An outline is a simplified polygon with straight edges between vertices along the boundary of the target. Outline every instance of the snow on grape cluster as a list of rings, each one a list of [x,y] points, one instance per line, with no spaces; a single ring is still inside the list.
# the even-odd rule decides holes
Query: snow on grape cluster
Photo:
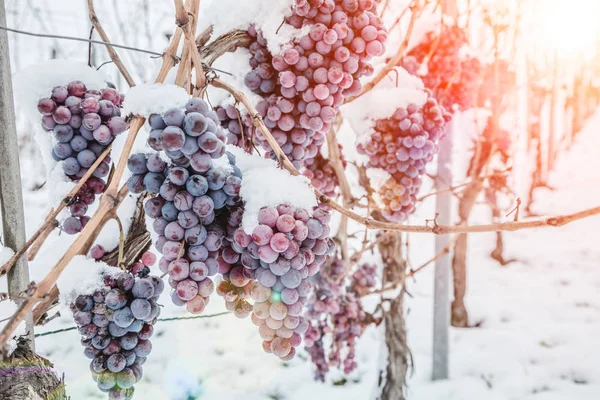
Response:
[[[342,369],[345,374],[351,373],[357,366],[355,358],[356,354],[355,348],[357,339],[361,336],[369,322],[368,316],[363,309],[360,299],[361,294],[365,293],[375,286],[375,267],[369,264],[365,264],[359,267],[351,277],[346,277],[344,262],[338,258],[334,258],[320,273],[315,276],[313,281],[315,288],[313,295],[309,302],[309,307],[306,313],[306,317],[309,322],[309,326],[305,334],[306,349],[315,367],[315,379],[323,382],[331,366]],[[331,344],[330,351],[326,352],[324,340],[327,334],[331,336]]]
[[[79,295],[70,306],[85,348],[84,353],[91,360],[90,367],[93,379],[97,382],[99,390],[109,393],[109,399],[130,399],[133,395],[133,386],[141,379],[143,372],[143,365],[152,348],[150,340],[153,333],[153,327],[160,313],[160,308],[157,301],[164,288],[164,282],[158,277],[149,275],[149,267],[155,263],[156,257],[147,251],[142,257],[141,262],[137,263],[128,271],[124,271],[113,275],[107,274],[102,277],[103,281],[102,287],[91,294]]]
[[[334,249],[333,241],[329,237],[329,212],[321,208],[316,208],[311,218],[307,210],[293,207],[289,204],[282,204],[276,207],[265,207],[260,210],[258,217],[258,226],[248,235],[241,226],[234,230],[229,240],[230,249],[224,249],[222,257],[233,265],[217,289],[218,293],[225,298],[229,309],[233,310],[238,317],[246,317],[250,312],[253,323],[258,326],[264,350],[286,360],[293,358],[296,352],[295,348],[301,344],[301,335],[306,331],[308,324],[302,316],[304,305],[307,301],[312,289],[308,278],[318,273],[321,266]],[[253,307],[249,307],[249,299],[254,301]]]
[[[479,83],[483,68],[482,64],[476,57],[466,54],[467,37],[465,31],[457,26],[444,26],[442,32],[429,32],[421,43],[412,49],[403,61],[404,67],[411,73],[417,75],[419,71],[419,66],[427,57],[431,57],[427,63],[426,74],[421,77],[426,87],[432,90],[439,102],[448,110],[452,110],[455,105],[462,110],[468,109],[475,105]]]
[[[452,117],[431,95],[431,91],[427,90],[428,97],[424,105],[420,106],[413,103],[404,108],[398,108],[390,118],[379,120],[375,123],[374,131],[364,143],[359,143],[357,147],[358,152],[369,156],[368,167],[383,169],[391,175],[378,191],[383,205],[382,213],[385,218],[394,222],[404,222],[411,213],[415,210],[416,198],[422,183],[421,177],[425,174],[426,164],[431,161],[439,149],[438,145],[440,138],[444,135],[446,125]]]
[[[100,90],[88,90],[83,82],[74,81],[65,86],[58,86],[53,89],[50,97],[39,100],[37,107],[42,116],[42,128],[53,133],[55,143],[52,152],[53,159],[61,162],[63,171],[68,178],[76,182],[82,177],[113,140],[115,136],[125,131],[126,127],[125,119],[121,117],[122,96],[113,87]],[[90,219],[86,214],[89,206],[94,203],[95,197],[105,191],[105,178],[109,172],[111,158],[107,156],[69,203],[70,216],[62,222],[62,229],[68,234],[77,234]]]
[[[376,6],[374,0],[296,0],[291,15],[285,22],[295,28],[309,27],[309,33],[287,47],[281,54],[273,55],[269,53],[265,38],[252,26],[248,33],[256,39],[250,46],[252,71],[246,75],[245,84],[264,99],[256,106],[265,123],[284,152],[297,167],[316,156],[320,147],[324,142],[325,136],[336,116],[337,108],[343,103],[345,96],[358,94],[361,90],[360,76],[369,75],[374,71],[368,62],[372,57],[382,55],[387,34],[380,19],[370,11]],[[255,139],[269,152],[270,147],[260,132],[255,132]]]

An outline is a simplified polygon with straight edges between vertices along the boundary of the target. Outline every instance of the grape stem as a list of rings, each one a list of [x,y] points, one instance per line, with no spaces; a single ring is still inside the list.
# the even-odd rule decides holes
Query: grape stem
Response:
[[[121,221],[119,217],[118,216],[114,216],[113,218],[116,222],[118,226],[119,230],[119,249],[117,265],[120,268],[125,270],[126,269],[124,263],[123,264],[125,236],[123,226]]]
[[[434,219],[425,225],[406,225],[380,221],[368,216],[362,216],[336,202],[312,186],[314,193],[319,201],[355,221],[371,229],[416,233],[448,234],[493,232],[506,231],[513,231],[543,227],[559,227],[581,219],[600,214],[600,206],[590,208],[570,214],[556,216],[490,224],[472,225],[463,224],[457,225],[438,225]],[[226,90],[239,102],[245,106],[252,118],[254,126],[260,130],[271,147],[274,154],[283,168],[287,170],[293,175],[301,175],[290,161],[265,125],[262,118],[250,101],[242,92],[215,77],[209,82],[212,86]]]

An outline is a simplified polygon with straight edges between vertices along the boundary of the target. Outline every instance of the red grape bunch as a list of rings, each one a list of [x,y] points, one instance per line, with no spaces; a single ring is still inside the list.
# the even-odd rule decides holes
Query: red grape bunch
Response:
[[[193,98],[186,104],[185,109],[171,108],[161,115],[153,114],[149,116],[149,122],[151,129],[148,139],[149,146],[156,151],[164,151],[176,166],[191,167],[195,173],[205,173],[211,168],[213,159],[218,159],[224,155],[225,149],[226,133],[220,126],[220,121],[216,114],[205,101],[199,98]]]
[[[256,39],[250,46],[250,65],[252,70],[245,78],[246,85],[265,99],[256,107],[274,137],[292,162],[299,168],[307,160],[315,157],[324,141],[324,135],[329,129],[336,116],[337,109],[344,101],[345,96],[358,94],[361,90],[360,77],[369,75],[374,71],[368,62],[374,57],[383,54],[387,34],[381,20],[371,12],[375,5],[374,0],[296,0],[291,15],[285,22],[295,28],[310,26],[308,34],[291,44],[280,54],[269,54],[265,37],[252,26],[248,33]],[[271,150],[261,133],[256,131],[256,139],[267,152]]]
[[[223,250],[223,258],[233,266],[226,276],[227,280],[221,283],[218,288],[219,294],[224,297],[228,305],[240,317],[246,317],[252,310],[251,317],[254,324],[258,326],[264,350],[286,360],[293,358],[296,352],[295,348],[301,344],[301,336],[309,326],[301,315],[312,289],[308,278],[318,273],[320,267],[334,250],[333,242],[329,237],[329,212],[321,208],[316,208],[311,216],[307,210],[287,204],[281,204],[276,207],[263,207],[258,214],[258,226],[248,235],[240,225],[233,233],[230,244],[231,250]],[[250,309],[249,300],[255,302]]]
[[[477,58],[460,51],[469,43],[465,31],[457,26],[444,26],[442,32],[429,32],[421,43],[412,49],[402,63],[410,73],[417,75],[419,64],[423,63],[427,57],[431,57],[427,63],[426,74],[420,77],[427,88],[431,89],[439,101],[446,109],[451,110],[456,106],[463,111],[475,105],[480,78],[483,71],[483,66]]]
[[[56,161],[61,162],[63,171],[68,178],[75,182],[79,181],[115,137],[126,130],[126,123],[120,112],[122,97],[113,87],[100,90],[88,90],[83,82],[74,81],[65,86],[58,86],[53,89],[50,97],[39,100],[37,107],[42,116],[42,128],[53,133],[54,141],[52,156]],[[69,211],[71,215],[62,222],[62,230],[68,234],[75,234],[81,231],[90,218],[87,216],[88,206],[94,203],[96,196],[104,192],[106,183],[104,179],[109,173],[111,157],[107,156],[95,170],[91,176],[69,203]]]
[[[331,366],[342,369],[345,374],[351,373],[357,366],[355,358],[356,352],[356,340],[361,336],[369,322],[360,300],[361,293],[356,289],[367,290],[375,286],[375,269],[368,265],[362,266],[350,277],[344,276],[344,262],[337,257],[313,278],[315,289],[312,297],[309,302],[310,306],[306,313],[306,317],[309,322],[309,327],[305,334],[306,349],[310,356],[316,368],[315,375],[316,380],[324,381]],[[324,339],[327,335],[331,335],[331,348],[326,352]]]
[[[156,196],[147,200],[144,206],[146,215],[153,220],[153,229],[159,236],[155,243],[156,249],[163,255],[158,264],[161,271],[169,274],[169,284],[174,289],[170,297],[176,305],[186,305],[188,312],[199,313],[203,311],[214,288],[214,282],[209,278],[219,272],[220,254],[226,234],[221,219],[221,214],[230,214],[229,207],[235,206],[239,201],[239,192],[241,184],[241,172],[234,166],[230,169],[214,165],[203,173],[198,173],[193,167],[167,166],[156,153],[149,156],[137,153],[131,156],[127,165],[133,174],[128,183],[132,192],[139,193],[144,190]]]
[[[81,342],[85,347],[84,354],[91,359],[90,367],[92,376],[101,391],[109,393],[109,399],[131,399],[134,391],[133,386],[141,379],[143,372],[143,365],[152,348],[150,340],[154,326],[160,313],[160,308],[157,301],[164,288],[164,282],[158,277],[149,275],[149,267],[155,263],[156,257],[148,251],[142,257],[141,261],[132,266],[130,270],[121,272],[113,276],[105,274],[102,287],[90,295],[79,295],[71,306],[78,329],[82,337]]]
[[[438,151],[438,145],[440,138],[444,135],[447,122],[452,118],[432,96],[430,91],[426,90],[428,97],[424,105],[420,106],[413,103],[404,108],[398,108],[391,118],[379,120],[375,123],[374,131],[365,143],[360,143],[357,147],[358,152],[370,157],[366,167],[383,169],[391,175],[378,191],[383,204],[382,214],[386,219],[396,222],[404,222],[410,214],[414,212],[417,195],[422,183],[421,177],[425,174],[427,163],[431,161]]]

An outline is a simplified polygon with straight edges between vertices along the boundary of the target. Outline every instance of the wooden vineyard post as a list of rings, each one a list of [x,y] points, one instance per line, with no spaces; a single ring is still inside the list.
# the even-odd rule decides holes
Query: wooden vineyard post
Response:
[[[19,155],[13,99],[12,82],[7,30],[0,30],[0,160],[2,160],[0,170],[0,211],[2,216],[3,240],[5,246],[15,251],[23,246],[26,240]],[[8,288],[10,297],[18,303],[22,301],[14,299],[27,289],[30,282],[27,258],[22,256],[8,274]],[[31,314],[26,319],[26,324],[28,336],[31,341],[32,351],[34,347],[34,337],[33,320]],[[6,17],[4,0],[0,0],[0,26],[6,26]]]

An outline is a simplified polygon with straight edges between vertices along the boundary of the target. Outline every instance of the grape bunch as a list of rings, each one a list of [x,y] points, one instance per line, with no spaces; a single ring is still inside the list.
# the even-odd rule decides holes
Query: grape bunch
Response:
[[[369,157],[367,168],[380,168],[388,172],[391,176],[378,191],[383,204],[382,214],[387,219],[394,222],[404,222],[411,213],[415,210],[416,198],[422,183],[421,177],[425,174],[427,163],[431,161],[439,149],[438,144],[440,139],[445,133],[446,124],[450,121],[451,116],[431,95],[431,91],[427,90],[428,98],[422,107],[412,103],[405,108],[398,108],[391,118],[379,120],[375,123],[374,131],[365,142],[357,144],[357,151]]]
[[[52,156],[56,161],[61,162],[63,171],[68,178],[75,182],[79,181],[115,137],[126,130],[126,121],[121,115],[120,109],[123,98],[114,88],[99,90],[88,90],[83,82],[74,81],[65,86],[58,86],[53,89],[50,97],[39,100],[37,107],[42,116],[42,126],[45,131],[53,132],[54,144]],[[111,159],[108,155],[94,171],[92,175],[68,204],[71,216],[62,221],[62,230],[68,234],[75,234],[81,231],[90,219],[86,214],[90,205],[94,203],[96,195],[103,193],[106,185],[104,179],[109,173]]]
[[[371,12],[377,4],[372,0],[296,0],[292,8],[292,14],[284,21],[295,28],[309,27],[309,33],[292,43],[280,54],[273,55],[269,53],[265,38],[252,26],[248,32],[256,40],[249,46],[251,71],[246,75],[245,82],[248,87],[264,98],[257,108],[267,126],[288,158],[298,167],[316,156],[324,140],[324,135],[330,128],[339,107],[347,96],[358,94],[361,90],[360,77],[372,74],[373,69],[369,62],[373,57],[383,54],[387,34],[381,20]],[[260,132],[256,132],[255,139],[268,151],[272,151]]]
[[[302,174],[311,180],[312,185],[328,197],[335,197],[337,188],[339,187],[339,183],[337,175],[329,160],[325,158],[319,153],[313,158],[315,159],[307,160],[302,172]],[[344,159],[342,159],[343,166],[346,167],[346,163]],[[341,145],[338,146],[341,151]]]
[[[81,341],[85,347],[84,354],[92,360],[90,366],[92,376],[101,391],[109,393],[109,399],[131,399],[133,395],[133,386],[141,379],[143,372],[143,365],[152,348],[150,340],[160,309],[157,301],[164,288],[164,282],[158,277],[149,275],[149,267],[155,263],[156,257],[147,251],[142,257],[141,262],[134,264],[130,270],[113,275],[104,275],[102,288],[89,295],[79,295],[71,306],[78,329],[82,337]]]
[[[250,116],[247,114],[242,115],[234,105],[229,105],[222,107],[220,106],[216,108],[216,112],[222,127],[226,130],[227,144],[243,148],[248,152],[252,147],[252,137],[254,130]]]
[[[234,230],[230,240],[230,250],[223,250],[223,258],[233,266],[228,272],[227,279],[219,284],[218,293],[226,299],[229,308],[242,318],[250,312],[249,299],[253,300],[251,318],[254,324],[258,326],[264,350],[286,360],[293,358],[296,352],[295,348],[301,344],[301,336],[308,326],[301,314],[312,288],[308,278],[317,274],[321,266],[334,249],[333,242],[329,237],[329,212],[322,208],[316,208],[311,217],[307,210],[293,207],[289,204],[281,204],[276,207],[263,207],[258,214],[258,226],[248,235],[241,226]]]
[[[306,344],[306,348],[316,368],[315,375],[315,380],[324,381],[331,365],[342,369],[345,374],[351,373],[357,366],[355,358],[356,352],[356,341],[362,334],[370,321],[362,306],[360,299],[361,292],[356,289],[369,291],[375,285],[374,268],[370,265],[366,264],[358,268],[352,276],[348,277],[344,274],[344,262],[336,257],[313,278],[315,289],[306,314],[309,325],[304,337]],[[331,335],[331,345],[328,355],[325,347],[325,340],[326,335]]]
[[[186,104],[185,109],[171,108],[163,114],[153,114],[149,116],[149,122],[151,129],[147,142],[150,147],[156,151],[163,151],[175,165],[183,167],[191,167],[195,173],[205,173],[211,168],[213,159],[218,159],[224,155],[225,149],[226,133],[220,126],[220,121],[216,113],[212,111],[206,102],[199,98],[193,98]]]
[[[479,82],[484,69],[481,63],[476,57],[467,54],[462,49],[466,47],[468,43],[466,32],[456,25],[449,26],[445,25],[441,32],[429,32],[421,43],[412,49],[402,63],[410,73],[417,75],[420,64],[430,57],[427,63],[426,74],[421,77],[426,87],[432,90],[438,100],[446,109],[451,110],[456,106],[463,111],[475,105]]]
[[[198,173],[193,167],[167,166],[156,153],[149,156],[139,153],[131,156],[127,165],[133,174],[128,183],[132,192],[139,193],[144,190],[156,196],[146,201],[144,208],[147,216],[153,219],[153,229],[159,236],[154,245],[163,256],[159,261],[159,269],[169,275],[169,284],[174,289],[171,295],[174,304],[186,307],[190,313],[202,313],[214,288],[214,284],[210,277],[219,273],[221,258],[220,253],[226,232],[221,221],[221,214],[231,214],[228,209],[238,204],[241,181],[241,172],[234,166],[230,169],[214,165],[204,173]]]

